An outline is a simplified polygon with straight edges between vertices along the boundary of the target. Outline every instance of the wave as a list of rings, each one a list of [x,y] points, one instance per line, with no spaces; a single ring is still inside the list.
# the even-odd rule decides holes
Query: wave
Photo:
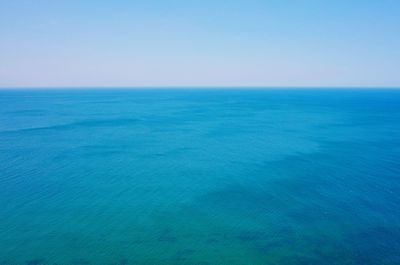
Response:
[[[9,130],[0,132],[1,133],[14,133],[33,132],[40,131],[59,130],[63,130],[74,129],[83,127],[87,128],[102,127],[108,127],[136,125],[141,121],[140,119],[124,118],[118,119],[102,119],[86,120],[69,123],[52,125],[27,128],[18,129],[14,130]]]

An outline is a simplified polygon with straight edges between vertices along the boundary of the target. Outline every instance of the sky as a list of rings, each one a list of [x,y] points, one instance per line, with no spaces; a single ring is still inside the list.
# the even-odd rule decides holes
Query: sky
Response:
[[[104,87],[217,86],[248,87],[252,86],[271,87],[400,87],[400,0],[193,0],[12,0],[0,0],[0,87]]]

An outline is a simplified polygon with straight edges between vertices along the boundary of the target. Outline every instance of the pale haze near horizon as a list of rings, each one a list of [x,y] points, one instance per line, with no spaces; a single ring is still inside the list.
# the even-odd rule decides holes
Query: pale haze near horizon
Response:
[[[305,0],[267,1],[257,0],[223,1],[219,0],[187,1],[26,1],[0,1],[0,87],[94,87],[189,86],[255,86],[284,87],[290,86],[315,87],[400,87],[400,1],[383,0],[379,1],[365,0],[343,1]]]

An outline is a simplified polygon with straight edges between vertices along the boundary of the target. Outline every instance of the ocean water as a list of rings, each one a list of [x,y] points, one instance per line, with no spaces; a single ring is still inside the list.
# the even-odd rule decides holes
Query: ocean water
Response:
[[[175,265],[357,264],[400,264],[400,90],[323,90],[303,89],[281,90],[211,89],[189,90],[168,89],[134,90],[46,90],[0,91],[0,265],[104,264]]]

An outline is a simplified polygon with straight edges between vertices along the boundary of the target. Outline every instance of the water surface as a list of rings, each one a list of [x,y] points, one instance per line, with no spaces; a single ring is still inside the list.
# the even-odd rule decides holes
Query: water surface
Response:
[[[210,90],[154,90],[48,90],[0,91],[0,265],[120,264],[255,265],[280,264],[400,264],[400,91],[392,90]]]

